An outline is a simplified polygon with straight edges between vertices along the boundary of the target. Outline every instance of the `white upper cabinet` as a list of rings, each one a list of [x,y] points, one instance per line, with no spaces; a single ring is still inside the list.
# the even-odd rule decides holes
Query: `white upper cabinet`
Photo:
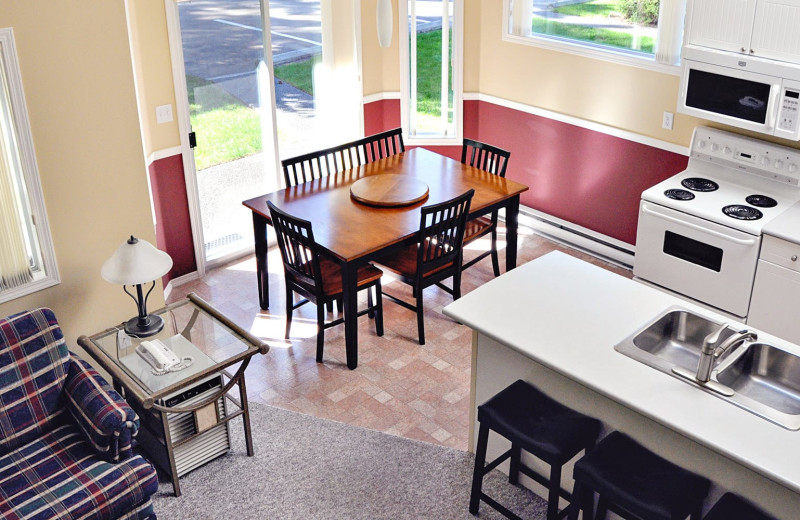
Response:
[[[784,61],[800,62],[800,0],[693,0],[688,14],[686,43],[706,47]]]
[[[800,0],[758,0],[757,5],[750,48],[754,55],[786,61],[800,62]]]

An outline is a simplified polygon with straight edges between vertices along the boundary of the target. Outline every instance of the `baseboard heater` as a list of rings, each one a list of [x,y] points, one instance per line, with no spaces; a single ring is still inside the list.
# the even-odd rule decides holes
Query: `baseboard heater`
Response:
[[[520,206],[519,224],[529,227],[538,233],[547,238],[582,251],[628,269],[633,268],[634,246],[569,222],[528,207]]]

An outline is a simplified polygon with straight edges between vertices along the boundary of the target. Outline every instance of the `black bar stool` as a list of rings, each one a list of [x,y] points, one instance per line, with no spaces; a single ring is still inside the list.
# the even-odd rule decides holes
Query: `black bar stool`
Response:
[[[575,480],[573,505],[570,512],[569,520],[577,520],[580,504],[584,519],[591,519],[595,491],[599,496],[595,520],[605,519],[609,510],[627,519],[656,520],[683,520],[691,514],[691,520],[700,520],[703,502],[710,486],[710,481],[678,466],[648,450],[626,435],[616,431],[603,438],[593,451],[575,463],[573,475]]]
[[[593,447],[601,429],[600,421],[579,413],[553,400],[525,381],[518,380],[478,407],[479,435],[477,446],[469,510],[474,515],[478,513],[479,505],[482,500],[508,518],[519,519],[517,515],[481,491],[483,476],[510,457],[509,483],[517,485],[520,471],[548,489],[548,505],[547,520],[555,520],[566,515],[568,508],[558,513],[559,497],[572,501],[572,496],[560,487],[562,465],[583,450],[589,450]],[[512,447],[494,461],[484,466],[490,429],[511,441]],[[522,448],[551,466],[549,480],[520,462]]]
[[[705,520],[776,520],[775,518],[766,514],[751,503],[740,497],[732,493],[725,493],[703,519]]]

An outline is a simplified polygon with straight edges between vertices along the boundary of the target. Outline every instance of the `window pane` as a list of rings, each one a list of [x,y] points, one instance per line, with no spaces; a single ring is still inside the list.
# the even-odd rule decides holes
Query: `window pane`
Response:
[[[411,73],[410,78],[410,131],[413,136],[443,137],[455,135],[454,108],[453,61],[453,5],[452,1],[422,1],[408,0],[409,24],[409,52]]]
[[[610,0],[543,2],[532,0],[511,0],[509,31],[513,34],[523,36],[540,36],[637,53],[653,56],[655,53],[658,28],[659,8],[659,0]]]
[[[21,92],[21,82],[14,49],[11,29],[0,29],[0,243],[4,245],[0,250],[0,303],[58,283],[58,277],[38,179],[38,171],[32,152],[31,136]]]

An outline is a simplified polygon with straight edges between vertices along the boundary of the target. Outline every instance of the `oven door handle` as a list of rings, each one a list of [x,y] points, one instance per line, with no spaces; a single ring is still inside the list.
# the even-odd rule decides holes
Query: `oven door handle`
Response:
[[[741,239],[734,237],[712,230],[700,226],[692,223],[688,222],[666,215],[657,212],[650,209],[643,203],[641,207],[642,212],[692,229],[715,236],[715,237],[742,245],[748,246],[757,244],[756,239]]]

